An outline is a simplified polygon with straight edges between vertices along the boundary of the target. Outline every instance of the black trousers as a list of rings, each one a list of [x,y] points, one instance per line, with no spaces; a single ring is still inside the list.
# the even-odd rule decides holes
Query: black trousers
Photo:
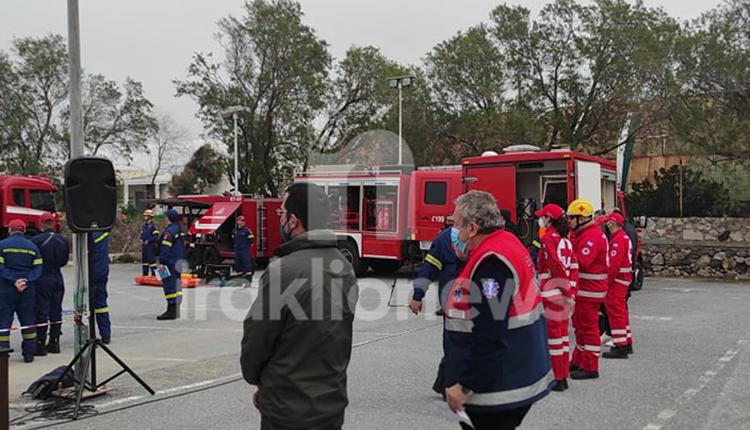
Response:
[[[292,429],[292,428],[281,426],[272,422],[265,418],[261,417],[261,430],[299,430],[299,428]],[[322,427],[315,427],[314,430],[341,430],[341,426],[324,426]]]
[[[486,413],[466,412],[474,425],[474,430],[513,430],[520,426],[524,418],[528,412],[531,406],[527,406],[520,408]],[[463,430],[470,430],[473,428],[463,423],[460,423]]]

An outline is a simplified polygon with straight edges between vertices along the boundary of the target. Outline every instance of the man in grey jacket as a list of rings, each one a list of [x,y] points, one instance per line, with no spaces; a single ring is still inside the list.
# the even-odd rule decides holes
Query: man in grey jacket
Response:
[[[260,280],[259,293],[244,322],[241,357],[242,374],[247,382],[258,387],[253,400],[262,415],[261,430],[289,430],[293,429],[324,430],[340,429],[344,421],[344,412],[348,402],[346,373],[352,350],[352,326],[358,294],[357,280],[351,265],[338,250],[335,236],[325,228],[328,215],[327,199],[321,188],[313,184],[297,183],[286,189],[280,211],[281,232],[284,242],[275,252],[277,258],[272,260]]]

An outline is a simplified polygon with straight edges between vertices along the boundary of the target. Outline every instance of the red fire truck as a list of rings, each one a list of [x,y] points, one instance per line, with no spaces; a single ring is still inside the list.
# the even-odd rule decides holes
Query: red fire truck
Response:
[[[39,218],[43,212],[48,211],[56,216],[54,195],[57,189],[47,176],[26,176],[0,175],[0,239],[6,237],[8,232],[8,223],[14,219],[21,219],[27,223],[29,234],[34,234],[40,226]]]
[[[594,205],[608,211],[616,207],[624,208],[624,203],[616,188],[616,165],[612,161],[564,149],[545,152],[533,147],[508,147],[502,155],[492,152],[463,160],[462,166],[411,169],[400,166],[320,166],[298,175],[294,181],[314,183],[324,188],[331,202],[332,218],[331,227],[338,236],[341,250],[354,266],[358,274],[363,275],[370,266],[377,271],[394,270],[400,265],[413,260],[420,260],[433,239],[444,225],[445,217],[453,212],[455,198],[467,190],[478,189],[492,193],[522,241],[529,246],[536,237],[534,211],[545,203],[555,203],[564,207],[577,198],[588,198]]]
[[[273,198],[251,198],[244,196],[185,195],[164,199],[148,200],[152,203],[182,209],[182,223],[187,226],[188,239],[186,256],[192,270],[202,272],[210,266],[220,265],[226,261],[234,258],[234,249],[232,233],[236,224],[235,219],[241,215],[245,217],[247,225],[255,235],[255,241],[251,249],[251,256],[256,259],[267,259],[280,244],[279,229],[279,217],[276,210],[280,208],[281,200]]]
[[[509,147],[502,154],[490,153],[466,159],[458,166],[412,168],[405,166],[317,166],[297,175],[294,181],[315,183],[323,188],[329,199],[330,214],[329,225],[338,237],[340,250],[354,267],[358,275],[364,275],[370,267],[376,272],[394,272],[400,265],[421,261],[432,240],[445,225],[446,217],[453,212],[455,199],[466,190],[478,189],[492,193],[522,241],[529,246],[536,237],[534,211],[545,203],[555,203],[564,207],[577,198],[586,198],[602,209],[625,208],[621,193],[616,190],[616,167],[614,162],[568,150],[541,151],[533,147]],[[233,258],[231,234],[236,216],[240,214],[245,216],[256,237],[253,255],[257,258],[268,258],[279,244],[279,218],[275,211],[280,205],[280,199],[256,199],[244,197],[182,196],[157,202],[169,206],[185,207],[191,236],[188,255],[192,267],[216,264]]]

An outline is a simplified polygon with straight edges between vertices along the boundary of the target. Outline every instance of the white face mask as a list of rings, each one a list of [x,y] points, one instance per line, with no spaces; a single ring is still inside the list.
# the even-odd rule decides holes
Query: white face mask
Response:
[[[547,226],[547,218],[545,217],[540,217],[538,220],[538,224],[540,228],[546,228]]]

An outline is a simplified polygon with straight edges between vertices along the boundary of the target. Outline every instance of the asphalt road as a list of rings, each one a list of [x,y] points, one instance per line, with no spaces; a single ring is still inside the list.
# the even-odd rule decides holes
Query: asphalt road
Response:
[[[636,353],[627,360],[603,360],[600,380],[571,382],[571,390],[549,396],[532,408],[523,425],[524,429],[726,429],[750,429],[750,344],[750,285],[667,279],[648,279],[644,290],[635,294],[630,302]],[[250,404],[253,388],[240,380],[238,363],[241,322],[255,295],[255,288],[199,288],[186,291],[182,321],[157,322],[154,318],[165,306],[160,288],[133,286],[132,279],[140,267],[114,265],[110,281],[110,306],[114,326],[112,348],[158,392],[153,398],[125,374],[109,384],[110,391],[102,397],[84,403],[94,405],[99,415],[72,423],[28,420],[13,428],[37,428],[52,425],[59,429],[142,428],[186,429],[201,428],[258,429],[260,417]],[[423,317],[409,316],[406,306],[387,307],[391,280],[367,278],[360,281],[362,290],[355,328],[355,344],[349,372],[349,404],[345,429],[457,429],[459,425],[449,420],[444,403],[430,390],[440,352],[441,323],[432,314],[435,300],[433,295],[424,302],[433,306]],[[32,365],[23,364],[18,353],[12,357],[11,372],[12,417],[21,417],[31,402],[18,396],[35,378],[72,358],[72,333],[68,318],[63,341],[64,354],[38,358]],[[397,287],[391,304],[406,305],[410,288],[405,281]],[[102,376],[118,369],[110,359],[100,358],[99,371]],[[19,348],[20,336],[14,335],[14,346]],[[69,294],[65,309],[71,309]]]

